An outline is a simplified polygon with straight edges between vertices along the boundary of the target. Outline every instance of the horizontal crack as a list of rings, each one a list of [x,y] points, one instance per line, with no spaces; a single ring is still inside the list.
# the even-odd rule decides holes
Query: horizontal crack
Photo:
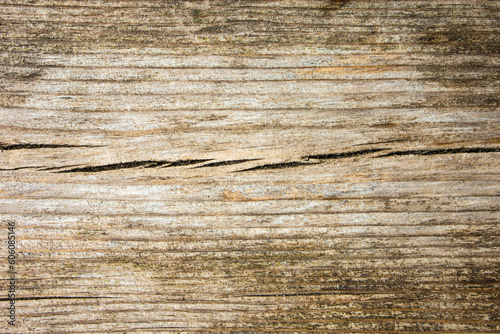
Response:
[[[0,146],[0,150],[11,150],[32,149],[53,148],[65,148],[86,147],[99,147],[101,146],[85,145],[79,145],[57,144],[34,144],[30,143],[16,144],[9,144],[1,143]]]
[[[378,156],[378,158],[383,157],[393,156],[416,155],[435,155],[448,154],[471,153],[481,153],[500,152],[500,147],[477,147],[475,148],[449,148],[445,149],[425,150],[416,150],[396,151],[392,152],[382,155]]]

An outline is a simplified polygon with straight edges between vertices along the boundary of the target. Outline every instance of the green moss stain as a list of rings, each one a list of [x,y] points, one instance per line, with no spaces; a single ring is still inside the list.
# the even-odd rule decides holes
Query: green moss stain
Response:
[[[202,23],[201,16],[201,11],[198,9],[194,9],[192,10],[191,11],[191,15],[194,23],[198,24]]]

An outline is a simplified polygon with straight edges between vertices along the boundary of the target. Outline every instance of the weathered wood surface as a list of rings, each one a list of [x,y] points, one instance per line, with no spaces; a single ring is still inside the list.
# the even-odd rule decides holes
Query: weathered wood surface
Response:
[[[17,223],[17,327],[6,326],[8,301],[3,293],[0,333],[191,333],[195,332],[378,333],[424,332],[443,333],[500,333],[499,122],[499,1],[448,0],[436,1],[249,1],[112,1],[0,0],[0,178],[1,245],[6,245],[7,222]],[[7,264],[2,262],[2,294],[7,288]]]

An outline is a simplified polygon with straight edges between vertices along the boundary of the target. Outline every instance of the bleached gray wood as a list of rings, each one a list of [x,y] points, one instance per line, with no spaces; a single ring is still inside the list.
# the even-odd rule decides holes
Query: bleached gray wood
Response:
[[[446,0],[432,1],[340,1],[271,1],[265,0],[215,1],[117,1],[1,0],[0,5],[0,219],[2,245],[6,245],[8,222],[17,222],[17,327],[7,326],[7,261],[1,265],[0,333],[395,333],[412,332],[451,333],[500,333],[499,282],[499,154],[500,150],[499,85],[499,1]],[[2,247],[0,257],[7,258],[7,247]]]

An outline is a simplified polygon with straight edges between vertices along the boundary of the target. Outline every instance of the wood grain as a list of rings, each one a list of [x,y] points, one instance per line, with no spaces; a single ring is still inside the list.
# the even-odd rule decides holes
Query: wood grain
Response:
[[[1,333],[404,333],[500,333],[500,239],[499,170],[500,2],[473,0],[406,1],[369,0],[292,1],[250,0],[230,1],[104,0],[0,0],[0,204],[2,245],[6,245],[8,222],[17,223],[16,327],[8,326],[8,269],[5,260],[1,268]]]

